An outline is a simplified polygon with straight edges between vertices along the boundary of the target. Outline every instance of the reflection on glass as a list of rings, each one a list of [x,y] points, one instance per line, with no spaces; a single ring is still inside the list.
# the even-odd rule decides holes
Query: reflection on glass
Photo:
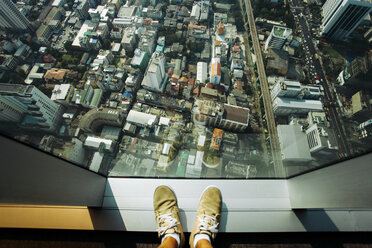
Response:
[[[243,0],[163,1],[83,1],[20,1],[0,0],[0,129],[1,133],[100,174],[113,177],[237,178],[283,178],[306,172],[371,150],[372,110],[370,97],[372,86],[372,24],[366,17],[372,8],[371,2],[345,0],[338,6],[335,1],[329,0],[322,4],[298,1]]]

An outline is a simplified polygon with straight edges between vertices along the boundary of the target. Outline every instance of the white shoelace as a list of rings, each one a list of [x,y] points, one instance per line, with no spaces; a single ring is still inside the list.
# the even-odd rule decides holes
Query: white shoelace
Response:
[[[217,223],[217,219],[213,217],[208,215],[203,214],[200,216],[198,216],[199,222],[199,229],[204,231],[208,231],[212,233],[217,233],[218,231],[218,227],[219,223]]]
[[[181,224],[174,218],[170,216],[174,214],[172,213],[168,213],[166,214],[165,214],[158,216],[158,222],[160,227],[157,230],[161,237],[164,234],[168,229],[176,227],[179,224]],[[168,223],[168,225],[166,226],[162,226],[163,223]]]

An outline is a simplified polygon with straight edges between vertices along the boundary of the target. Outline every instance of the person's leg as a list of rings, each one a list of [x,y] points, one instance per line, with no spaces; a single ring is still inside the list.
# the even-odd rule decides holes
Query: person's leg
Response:
[[[176,239],[172,237],[168,236],[169,237],[165,237],[162,242],[158,247],[159,248],[176,248],[178,247],[178,243]]]
[[[198,208],[197,213],[196,219],[192,231],[190,235],[190,239],[189,243],[191,248],[210,248],[213,246],[211,244],[215,237],[218,232],[218,230],[221,214],[222,198],[220,190],[218,188],[209,186],[205,189],[201,197]]]
[[[209,240],[205,239],[200,239],[196,244],[195,248],[213,248],[213,246],[211,244]]]
[[[182,226],[180,222],[179,211],[176,197],[171,189],[166,186],[159,186],[154,193],[154,204],[155,220],[157,224],[158,228],[157,229],[159,238],[161,239],[161,245],[158,247],[167,248],[172,248],[183,247],[184,241],[184,236]]]

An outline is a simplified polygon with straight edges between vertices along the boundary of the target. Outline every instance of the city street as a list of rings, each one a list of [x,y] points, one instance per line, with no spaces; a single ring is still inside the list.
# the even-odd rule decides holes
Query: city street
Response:
[[[298,17],[295,19],[300,26],[301,30],[303,34],[303,44],[306,54],[307,61],[309,65],[310,71],[315,77],[315,80],[319,80],[319,82],[323,87],[324,91],[324,95],[323,104],[328,110],[328,114],[330,118],[331,126],[334,127],[339,145],[339,152],[345,155],[350,155],[351,153],[343,128],[342,120],[340,120],[340,116],[338,113],[338,107],[336,103],[336,99],[334,93],[330,90],[329,83],[326,78],[322,67],[319,60],[314,57],[317,52],[314,46],[313,39],[312,35],[309,29],[307,18],[301,7],[303,7],[302,2],[298,0],[292,0],[294,9],[293,14]]]

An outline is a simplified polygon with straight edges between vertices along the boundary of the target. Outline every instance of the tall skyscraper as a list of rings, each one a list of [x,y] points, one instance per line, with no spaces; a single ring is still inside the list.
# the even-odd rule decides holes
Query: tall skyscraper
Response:
[[[28,20],[17,8],[14,3],[10,0],[0,0],[0,28],[2,29],[19,31],[23,31],[32,32],[34,29],[30,22]]]
[[[292,33],[292,30],[287,28],[278,26],[274,26],[265,44],[265,49],[266,51],[269,47],[281,50],[286,41]]]
[[[34,86],[11,84],[0,84],[0,122],[12,122],[17,123],[20,127],[28,129],[39,129],[45,131],[54,131],[59,124],[61,116],[61,107],[50,99],[47,96]]]
[[[321,28],[324,37],[333,40],[346,40],[349,36],[357,27],[366,16],[371,12],[372,6],[372,0],[327,0],[323,7],[323,19]]]

